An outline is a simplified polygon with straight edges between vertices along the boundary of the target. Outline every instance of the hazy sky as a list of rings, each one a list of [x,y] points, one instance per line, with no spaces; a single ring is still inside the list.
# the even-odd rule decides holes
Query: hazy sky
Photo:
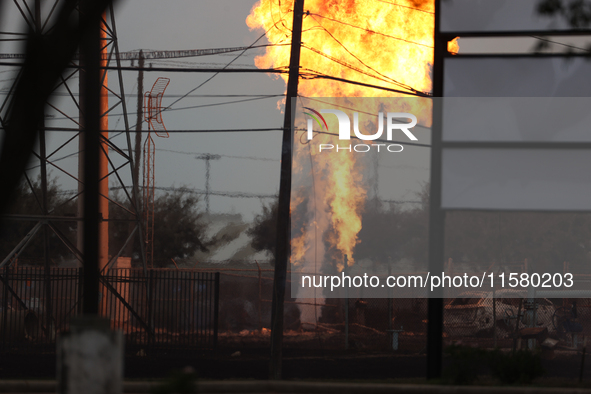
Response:
[[[205,162],[194,158],[195,154],[210,153],[223,155],[220,160],[211,161],[211,191],[236,192],[268,195],[277,194],[279,178],[280,131],[245,133],[173,134],[167,139],[154,137],[156,148],[156,187],[186,186],[192,188],[205,189]],[[125,51],[141,49],[166,50],[238,47],[251,45],[263,34],[262,30],[250,30],[244,22],[255,2],[248,0],[169,0],[126,0],[118,2],[115,13],[120,50]],[[283,114],[278,108],[279,96],[247,102],[198,108],[185,108],[209,104],[247,99],[249,97],[193,97],[197,95],[282,95],[286,86],[283,81],[268,74],[220,74],[175,104],[171,110],[163,113],[164,123],[168,129],[184,129],[282,128]],[[428,148],[409,148],[404,157],[391,155],[380,157],[380,196],[384,199],[414,199],[414,194],[428,178]],[[144,90],[148,90],[158,77],[171,78],[163,103],[166,107],[208,79],[213,74],[145,72]],[[248,220],[260,210],[262,200],[254,198],[240,199],[211,195],[211,211],[216,212],[239,212]],[[224,55],[178,59],[166,61],[148,61],[154,66],[222,67],[238,56],[240,51]],[[137,88],[137,72],[123,72],[130,124],[134,126]],[[55,106],[72,117],[78,117],[76,108],[63,89],[61,95],[54,98]],[[249,50],[232,63],[233,67],[254,68],[254,56],[262,54],[264,50]],[[10,2],[3,13],[5,26],[15,29],[20,16]],[[52,174],[64,190],[76,189],[76,181],[54,169]],[[112,111],[109,121],[110,129],[122,130],[121,106]],[[75,128],[75,123],[64,119],[62,115],[50,109],[51,124]],[[50,133],[49,148],[56,148],[72,135],[68,133]],[[73,156],[55,163],[68,171],[76,173],[77,158]],[[75,140],[52,158],[59,158],[78,151]],[[114,72],[109,72],[110,87],[118,92],[117,78]],[[0,86],[3,91],[10,86],[11,78],[0,78]],[[11,45],[0,45],[0,52],[18,51]],[[121,147],[127,147],[122,135],[112,139]],[[422,143],[429,143],[428,131],[419,135]],[[70,85],[72,90],[78,90],[75,77]],[[123,171],[124,181],[129,182],[128,170]],[[258,43],[268,43],[263,37]],[[117,186],[112,176],[111,185]]]
[[[279,178],[280,131],[244,133],[171,134],[169,139],[156,138],[156,186],[161,187],[187,187],[205,190],[205,162],[194,158],[195,154],[208,153],[223,155],[221,159],[211,162],[211,191],[238,192],[268,195],[277,194]],[[250,45],[262,35],[262,30],[250,30],[244,22],[255,2],[251,0],[119,0],[115,10],[118,38],[121,51],[144,49],[163,50],[238,47]],[[244,100],[250,97],[194,97],[198,95],[281,95],[286,87],[283,81],[270,75],[237,73],[233,74],[220,74],[175,104],[171,110],[163,113],[164,123],[168,129],[184,129],[278,128],[282,126],[283,116],[278,107],[279,96],[226,105],[186,108],[230,101]],[[413,200],[415,194],[428,179],[429,148],[407,148],[404,156],[382,155],[379,159],[379,194],[382,199]],[[145,72],[144,90],[148,90],[158,77],[167,77],[171,79],[162,104],[168,106],[210,78],[213,74]],[[529,51],[536,40],[530,39],[485,41],[460,39],[460,49],[463,53],[492,50],[499,52]],[[218,196],[211,196],[212,212],[239,212],[248,220],[260,210],[261,200],[254,198],[241,199]],[[159,61],[147,61],[154,66],[222,67],[234,59],[240,52],[230,54]],[[123,72],[130,124],[134,126],[137,89],[137,72]],[[22,18],[11,1],[6,3],[1,15],[2,31],[22,30]],[[70,116],[77,117],[76,108],[62,89],[61,95],[54,98],[55,105]],[[262,54],[263,50],[251,50],[236,59],[232,66],[254,68],[254,55]],[[0,88],[3,96],[14,78],[10,67],[0,67]],[[54,169],[52,174],[64,190],[76,189],[76,181]],[[109,121],[111,129],[123,130],[120,105],[112,111]],[[49,148],[57,148],[70,137],[70,133],[50,133]],[[49,109],[51,124],[75,127],[74,123],[63,119],[63,115]],[[55,163],[68,171],[76,173],[77,158],[73,156]],[[75,140],[52,158],[56,159],[76,152],[78,147]],[[16,46],[0,41],[0,53],[19,51]],[[114,72],[109,72],[110,86],[118,93],[117,78]],[[429,131],[418,132],[419,142],[429,143]],[[126,148],[125,139],[121,135],[112,139],[118,146]],[[125,182],[129,183],[129,170],[122,172]],[[70,86],[77,92],[77,81],[74,77]],[[568,42],[581,43],[572,39],[562,39]],[[113,177],[110,184],[118,186]],[[264,37],[258,43],[267,43]]]

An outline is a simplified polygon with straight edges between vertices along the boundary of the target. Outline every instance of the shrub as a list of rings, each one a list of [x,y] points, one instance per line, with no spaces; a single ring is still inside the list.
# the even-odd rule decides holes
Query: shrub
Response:
[[[503,384],[511,384],[518,383],[527,384],[532,382],[532,380],[544,374],[545,370],[542,366],[540,354],[538,352],[534,352],[527,350],[520,350],[514,353],[506,353],[496,350],[489,355],[489,365],[493,377],[497,378]]]
[[[443,378],[450,383],[460,385],[473,383],[477,378],[479,373],[485,364],[486,358],[486,350],[459,345],[454,344],[445,349],[445,353],[450,357],[450,364],[443,372]]]

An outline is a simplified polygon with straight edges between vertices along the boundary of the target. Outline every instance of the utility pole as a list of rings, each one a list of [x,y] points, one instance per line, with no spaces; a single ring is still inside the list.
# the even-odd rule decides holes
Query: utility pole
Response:
[[[210,160],[219,160],[222,156],[215,154],[211,154],[208,153],[195,156],[195,159],[205,160],[206,164],[206,191],[205,195],[206,209],[206,213],[209,217],[210,211],[209,197],[210,191],[210,165],[211,167]]]
[[[271,322],[271,346],[270,379],[281,379],[282,373],[282,353],[284,310],[284,300],[285,296],[287,263],[290,255],[290,201],[292,176],[293,140],[294,117],[292,113],[292,108],[297,99],[301,43],[302,25],[304,10],[304,0],[294,0],[292,37],[289,72],[287,87],[282,145],[280,183],[278,208],[277,232]]]
[[[144,55],[141,49],[139,53],[138,63],[137,94],[136,128],[134,154],[133,182],[134,186],[132,189],[133,199],[139,210],[139,194],[136,185],[139,185],[139,174],[141,158],[142,127],[144,119],[143,118],[143,108],[144,90],[143,86],[144,78],[144,73],[143,69],[144,65]],[[126,254],[127,256],[131,257],[133,253],[133,244],[131,241],[127,247]],[[129,228],[129,232],[133,231],[136,223],[130,221]],[[140,242],[144,242],[142,235],[140,237]],[[141,213],[138,213],[139,217],[142,217]]]
[[[442,180],[441,167],[435,167],[434,163],[441,163],[442,127],[441,129],[442,109],[441,100],[433,100],[433,116],[431,162],[431,174],[429,206],[429,262],[428,271],[433,272],[443,272],[445,212],[441,208],[441,184]],[[436,379],[441,377],[442,369],[443,325],[443,290],[439,288],[429,294],[428,305],[427,350],[427,368],[426,375],[427,379]],[[435,30],[433,80],[433,97],[443,97],[443,64],[444,54],[447,49],[447,42],[441,38],[439,34],[441,5],[441,0],[435,0]]]

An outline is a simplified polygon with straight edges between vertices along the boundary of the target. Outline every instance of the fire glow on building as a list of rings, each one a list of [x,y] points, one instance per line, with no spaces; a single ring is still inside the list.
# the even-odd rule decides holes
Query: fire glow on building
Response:
[[[356,0],[340,1],[306,0],[303,22],[298,97],[307,99],[305,107],[326,108],[327,99],[314,100],[313,98],[346,97],[402,97],[406,95],[329,79],[309,79],[308,75],[321,74],[406,92],[428,94],[431,90],[431,70],[433,59],[434,5],[433,0]],[[344,152],[328,154],[317,149],[318,144],[349,145],[355,140],[344,141],[332,134],[316,134],[310,143],[306,137],[306,124],[296,124],[291,205],[292,221],[291,262],[292,269],[312,273],[342,272],[346,255],[348,267],[355,264],[354,251],[362,225],[362,217],[365,204],[372,196],[367,184],[371,171],[368,167],[367,155]],[[289,66],[293,1],[261,0],[252,10],[246,21],[250,29],[263,29],[269,42],[276,45],[267,47],[265,54],[254,59],[258,68],[286,68]],[[360,127],[366,135],[376,133],[378,112],[430,113],[430,100],[415,101],[420,108],[408,108],[408,101],[401,102],[401,107],[394,109],[380,108],[379,100],[367,100],[364,108],[354,107],[359,114]],[[299,301],[323,303],[321,290],[299,288]],[[313,322],[321,313],[309,306],[301,305],[301,322]],[[338,130],[337,118],[332,115],[325,115],[329,129]],[[287,81],[287,74],[280,74],[283,79]],[[348,116],[354,118],[350,109]]]

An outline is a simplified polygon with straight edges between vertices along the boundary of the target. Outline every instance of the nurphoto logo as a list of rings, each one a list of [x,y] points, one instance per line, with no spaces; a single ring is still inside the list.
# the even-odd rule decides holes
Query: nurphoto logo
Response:
[[[303,108],[311,112],[303,112],[312,118],[307,119],[307,136],[308,140],[313,140],[313,123],[315,120],[321,130],[329,131],[328,125],[322,114],[331,114],[336,115],[339,126],[339,140],[351,140],[351,124],[349,116],[343,111],[332,109],[322,109],[318,111],[308,107]],[[415,115],[408,113],[389,112],[386,116],[386,141],[393,141],[394,131],[400,131],[413,142],[418,140],[409,129],[413,128],[417,123],[417,119]],[[368,152],[374,147],[379,152],[381,148],[385,147],[388,152],[402,152],[403,146],[399,144],[371,143],[373,144],[359,144],[346,146],[342,146],[330,144],[319,144],[319,151],[329,151]],[[357,112],[353,112],[353,131],[356,138],[363,141],[373,141],[378,140],[382,137],[384,130],[384,113],[379,111],[378,118],[378,130],[373,134],[363,134],[359,129],[359,116]],[[393,119],[410,119],[409,123],[395,123]]]

